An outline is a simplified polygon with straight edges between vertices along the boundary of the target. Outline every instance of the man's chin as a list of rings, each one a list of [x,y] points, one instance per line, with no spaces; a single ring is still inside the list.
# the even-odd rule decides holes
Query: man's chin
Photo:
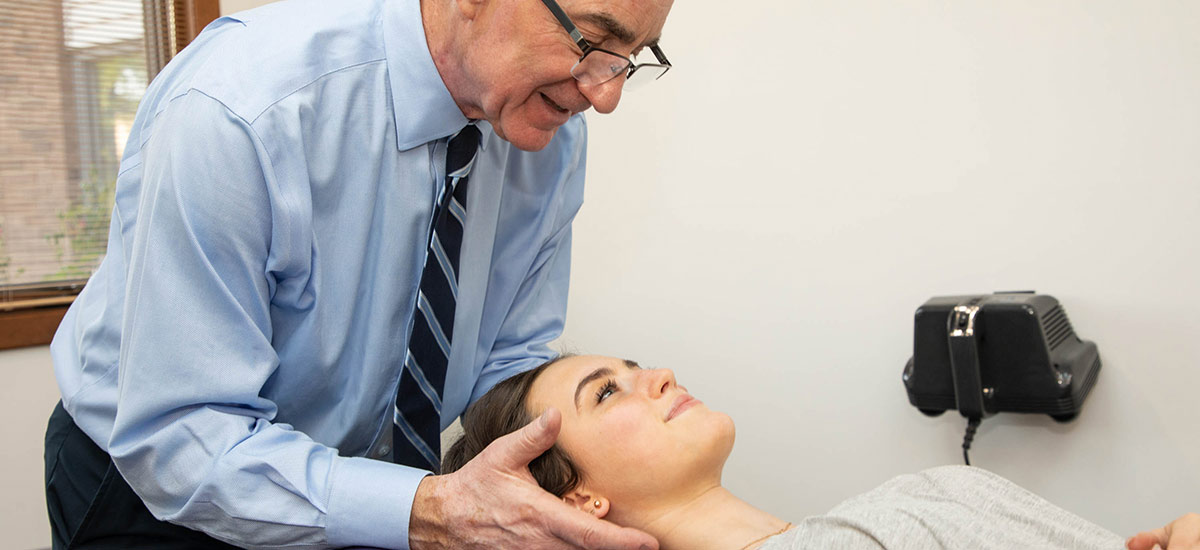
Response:
[[[558,127],[546,130],[526,125],[511,129],[507,129],[500,125],[493,125],[494,130],[498,136],[519,149],[529,152],[536,152],[545,148],[553,138],[557,131]]]

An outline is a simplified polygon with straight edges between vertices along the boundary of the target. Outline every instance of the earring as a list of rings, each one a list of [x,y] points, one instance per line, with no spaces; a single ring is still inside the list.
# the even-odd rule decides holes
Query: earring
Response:
[[[594,503],[593,502],[595,508],[599,508],[601,506],[601,502],[599,500],[595,500]]]

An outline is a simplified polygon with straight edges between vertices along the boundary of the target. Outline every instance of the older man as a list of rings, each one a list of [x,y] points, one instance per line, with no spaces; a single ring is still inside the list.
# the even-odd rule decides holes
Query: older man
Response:
[[[51,347],[63,399],[47,428],[47,493],[56,548],[370,547],[397,548],[655,548],[651,536],[602,523],[557,501],[531,483],[525,465],[555,441],[558,417],[552,413],[496,445],[458,473],[437,477],[440,431],[497,381],[550,358],[547,344],[562,331],[567,291],[571,222],[582,201],[586,132],[582,110],[612,111],[633,78],[657,78],[670,66],[657,43],[671,0],[453,0],[292,0],[218,20],[154,80],[142,103],[120,167],[108,255],[67,315]]]

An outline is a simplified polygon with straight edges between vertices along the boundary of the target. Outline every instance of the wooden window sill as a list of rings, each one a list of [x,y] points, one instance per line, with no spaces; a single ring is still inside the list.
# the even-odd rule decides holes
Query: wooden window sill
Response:
[[[69,306],[69,300],[65,305],[59,304],[51,304],[38,307],[29,307],[22,309],[0,309],[0,350],[49,344]],[[0,308],[6,307],[10,303],[0,303]]]

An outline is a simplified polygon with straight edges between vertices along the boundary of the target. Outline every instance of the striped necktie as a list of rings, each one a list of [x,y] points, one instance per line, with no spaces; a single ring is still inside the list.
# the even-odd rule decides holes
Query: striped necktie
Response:
[[[468,175],[474,161],[481,134],[474,125],[468,125],[450,140],[447,148],[446,187],[434,218],[407,349],[394,407],[393,460],[398,463],[438,472],[440,468],[440,419],[443,390],[453,334],[461,247],[465,222]]]

